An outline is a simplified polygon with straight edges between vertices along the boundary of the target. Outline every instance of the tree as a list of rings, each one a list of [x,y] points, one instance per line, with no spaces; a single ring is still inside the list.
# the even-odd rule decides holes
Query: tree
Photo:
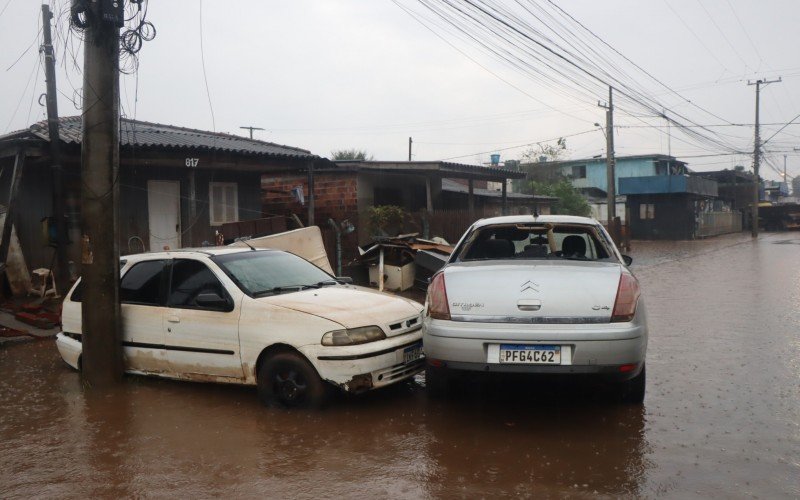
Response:
[[[331,159],[340,161],[345,160],[366,161],[370,161],[374,159],[373,155],[369,154],[366,150],[353,148],[349,149],[344,149],[336,150],[332,151],[331,155]]]
[[[561,160],[568,152],[565,138],[559,138],[555,144],[540,143],[533,147],[528,148],[527,150],[523,152],[520,158],[520,163],[533,163],[544,161],[549,162]]]
[[[529,181],[527,191],[539,195],[558,197],[558,199],[553,208],[553,213],[566,215],[589,216],[591,213],[591,209],[586,199],[576,190],[568,179],[564,178],[556,182],[549,182]]]

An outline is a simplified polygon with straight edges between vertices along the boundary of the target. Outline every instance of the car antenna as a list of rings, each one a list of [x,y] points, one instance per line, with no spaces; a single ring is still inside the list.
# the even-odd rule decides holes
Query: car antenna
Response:
[[[249,244],[246,240],[250,238],[243,237],[239,237],[241,238],[237,238],[233,241],[237,242],[241,242],[248,246],[252,251],[256,251],[256,248]]]

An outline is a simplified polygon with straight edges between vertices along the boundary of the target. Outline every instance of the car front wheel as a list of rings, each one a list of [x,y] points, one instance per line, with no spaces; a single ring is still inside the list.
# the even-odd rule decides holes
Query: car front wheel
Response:
[[[265,361],[258,374],[258,395],[261,402],[268,406],[281,406],[291,408],[319,408],[326,402],[328,389],[325,383],[306,359],[295,353],[287,352],[273,355]]]

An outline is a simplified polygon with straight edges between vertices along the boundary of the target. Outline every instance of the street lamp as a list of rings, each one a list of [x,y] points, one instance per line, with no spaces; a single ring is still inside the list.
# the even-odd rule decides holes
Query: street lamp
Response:
[[[594,126],[598,127],[603,134],[605,138],[606,136],[606,132],[604,127],[599,123],[594,123]]]

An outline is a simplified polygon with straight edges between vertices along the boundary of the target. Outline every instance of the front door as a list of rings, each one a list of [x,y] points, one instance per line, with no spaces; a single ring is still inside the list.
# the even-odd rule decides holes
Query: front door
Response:
[[[150,241],[150,251],[174,250],[181,247],[180,204],[180,185],[178,181],[169,181],[149,180],[148,185],[148,209]]]
[[[167,354],[171,370],[177,374],[191,378],[195,375],[242,378],[243,372],[241,361],[238,331],[240,307],[228,292],[215,274],[204,262],[190,259],[174,259],[172,263],[169,291],[165,313],[165,339]],[[225,299],[228,303],[213,306],[198,304],[197,299],[202,294],[212,294]]]

